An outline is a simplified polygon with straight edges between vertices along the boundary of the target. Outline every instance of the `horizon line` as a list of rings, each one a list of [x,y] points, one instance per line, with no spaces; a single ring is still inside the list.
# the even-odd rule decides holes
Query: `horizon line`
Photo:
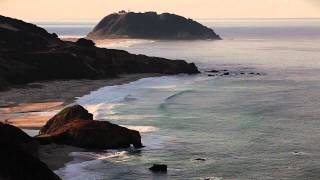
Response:
[[[320,20],[320,17],[277,17],[273,18],[267,17],[259,17],[257,18],[193,18],[191,19],[198,20]],[[31,22],[35,22],[39,23],[44,22],[74,22],[72,21],[81,22],[97,22],[101,20],[102,19],[88,19],[83,18],[79,19],[20,19],[22,20]],[[187,16],[186,18],[188,18]]]

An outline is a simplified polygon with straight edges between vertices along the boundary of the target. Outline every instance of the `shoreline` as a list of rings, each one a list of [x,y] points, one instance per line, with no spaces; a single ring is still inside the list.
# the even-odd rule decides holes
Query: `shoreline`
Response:
[[[14,87],[6,91],[0,91],[0,122],[6,123],[21,128],[35,130],[39,129],[56,113],[64,107],[75,102],[77,98],[88,94],[93,91],[106,86],[110,86],[126,84],[141,79],[151,77],[161,76],[163,74],[124,74],[117,78],[104,79],[100,80],[61,80],[30,83],[22,86]]]
[[[162,74],[132,74],[128,75],[122,75],[118,78],[98,80],[72,80],[58,81],[36,82],[13,88],[6,91],[0,91],[0,122],[6,123],[22,129],[26,132],[29,130],[38,130],[55,114],[66,106],[75,102],[77,98],[88,94],[93,91],[106,86],[110,86],[126,84],[140,79],[152,77],[162,76]],[[40,145],[39,154],[39,159],[45,163],[53,172],[65,167],[66,164],[71,162],[75,159],[69,154],[73,152],[81,152],[86,151],[85,149],[71,146],[63,145],[52,144],[48,145]]]

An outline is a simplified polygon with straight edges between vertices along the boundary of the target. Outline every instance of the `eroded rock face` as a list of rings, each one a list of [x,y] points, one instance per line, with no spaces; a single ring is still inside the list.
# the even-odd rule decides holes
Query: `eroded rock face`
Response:
[[[39,135],[50,134],[55,133],[60,130],[64,125],[73,120],[78,119],[86,120],[88,121],[93,120],[93,115],[86,110],[86,109],[79,105],[73,105],[75,106],[68,107],[64,109],[57,114],[48,121],[40,130]]]
[[[126,12],[122,12],[116,13],[109,15],[102,19],[94,29],[88,35],[89,38],[97,39],[110,38],[132,38],[155,39],[213,39],[217,40],[222,38],[218,35],[211,29],[202,25],[194,20],[185,18],[177,15],[168,13],[158,14],[155,12],[148,12],[142,13]]]
[[[59,144],[64,144],[69,145],[86,148],[103,149],[127,148],[131,145],[137,148],[142,148],[141,137],[138,131],[128,129],[111,123],[106,121],[90,121],[79,119],[75,119],[66,124],[62,127],[56,131],[50,134],[42,135],[36,137],[37,140],[42,144],[54,143]]]
[[[132,145],[137,148],[143,147],[142,146],[140,133],[137,131],[128,129],[111,123],[106,121],[98,121],[92,120],[92,114],[88,113],[83,107],[78,105],[66,108],[59,113],[51,119],[48,122],[41,131],[39,135],[35,139],[41,144],[48,144],[52,143],[63,144],[86,148],[106,149],[121,148],[126,148]]]
[[[19,180],[23,179],[28,180],[44,180],[42,179],[51,180],[59,180],[60,178],[49,169],[46,164],[45,164],[38,159],[38,146],[40,145],[29,136],[21,130],[13,126],[0,123],[0,179],[9,180]]]

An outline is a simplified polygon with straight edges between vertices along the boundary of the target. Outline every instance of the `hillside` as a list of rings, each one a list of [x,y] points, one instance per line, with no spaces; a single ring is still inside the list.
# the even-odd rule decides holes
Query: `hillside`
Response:
[[[190,74],[199,72],[197,68],[193,63],[189,64],[182,60],[170,60],[162,58],[131,54],[125,51],[101,48],[95,47],[93,41],[82,39],[77,42],[68,42],[60,40],[56,34],[51,34],[39,27],[22,21],[2,16],[0,16],[0,89],[8,87],[12,85],[44,80],[71,79],[97,79],[115,77],[120,74],[141,73],[150,73],[171,74],[186,73]]]

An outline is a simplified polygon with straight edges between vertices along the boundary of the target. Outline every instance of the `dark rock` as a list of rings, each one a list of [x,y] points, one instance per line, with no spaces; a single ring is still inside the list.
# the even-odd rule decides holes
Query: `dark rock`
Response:
[[[192,74],[199,73],[199,71],[193,63],[188,63],[182,60],[170,60],[162,58],[143,56],[145,55],[136,55],[120,50],[107,49],[94,47],[91,41],[82,39],[77,42],[62,41],[55,35],[49,33],[43,29],[32,24],[26,23],[22,21],[2,16],[0,16],[0,88],[5,89],[11,86],[38,81],[56,80],[63,79],[101,79],[105,78],[116,77],[121,74],[142,73],[177,74],[181,73]]]
[[[59,180],[60,178],[49,169],[46,164],[45,164],[38,159],[38,143],[20,129],[13,126],[0,123],[0,179],[11,180],[19,180],[23,179],[28,180],[44,180],[42,179],[51,180]]]
[[[69,145],[86,148],[105,149],[122,148],[126,148],[132,145],[137,148],[143,147],[142,146],[140,133],[137,131],[128,129],[111,123],[106,121],[96,121],[92,120],[92,115],[87,113],[82,106],[76,105],[77,106],[70,107],[63,110],[50,120],[48,122],[41,130],[40,135],[34,138],[41,144],[48,144],[52,143]],[[78,111],[80,114],[76,115]]]
[[[102,19],[94,29],[88,35],[89,38],[97,39],[106,38],[132,38],[155,39],[213,39],[217,40],[222,38],[218,35],[211,29],[202,25],[194,20],[185,18],[177,15],[168,13],[158,14],[154,12],[136,13],[132,12],[120,12],[109,15]]]
[[[71,121],[76,119],[89,120],[87,121],[93,120],[93,115],[86,110],[86,109],[79,105],[73,105],[75,106],[68,107],[64,109],[57,114],[53,117],[40,129],[39,134],[40,135],[46,134],[50,134],[55,132],[59,130],[66,124]]]
[[[0,153],[0,179],[9,180],[59,180],[60,178],[53,172],[48,168],[46,164],[45,164],[35,157],[29,154],[22,150],[18,147],[11,144],[1,144]]]
[[[223,76],[226,76],[230,75],[230,72],[227,72],[223,73]]]
[[[52,33],[52,37],[54,38],[58,38],[58,35],[56,33]]]
[[[209,77],[217,76],[215,74],[208,74]]]
[[[207,71],[205,72],[214,73],[219,73],[219,71],[217,70],[209,70],[211,71]]]
[[[76,43],[77,45],[87,47],[94,47],[95,45],[95,44],[92,40],[84,39],[86,38],[81,38],[77,40]]]
[[[206,159],[204,158],[196,158],[195,161],[206,161]]]
[[[0,122],[0,144],[9,144],[16,147],[22,151],[26,152],[25,153],[25,154],[29,154],[32,156],[36,157],[38,156],[38,152],[39,144],[35,141],[28,135],[18,128],[15,127],[7,124],[4,124]],[[0,149],[3,147],[2,145]]]
[[[142,148],[141,137],[138,131],[131,130],[111,123],[106,121],[90,121],[78,119],[70,122],[66,124],[54,133],[42,135],[35,137],[36,140],[43,145],[52,143],[68,145],[85,148],[104,149],[127,148],[132,145],[137,148]]]
[[[155,172],[167,172],[167,165],[161,164],[154,164],[153,166],[148,169],[152,171]]]

